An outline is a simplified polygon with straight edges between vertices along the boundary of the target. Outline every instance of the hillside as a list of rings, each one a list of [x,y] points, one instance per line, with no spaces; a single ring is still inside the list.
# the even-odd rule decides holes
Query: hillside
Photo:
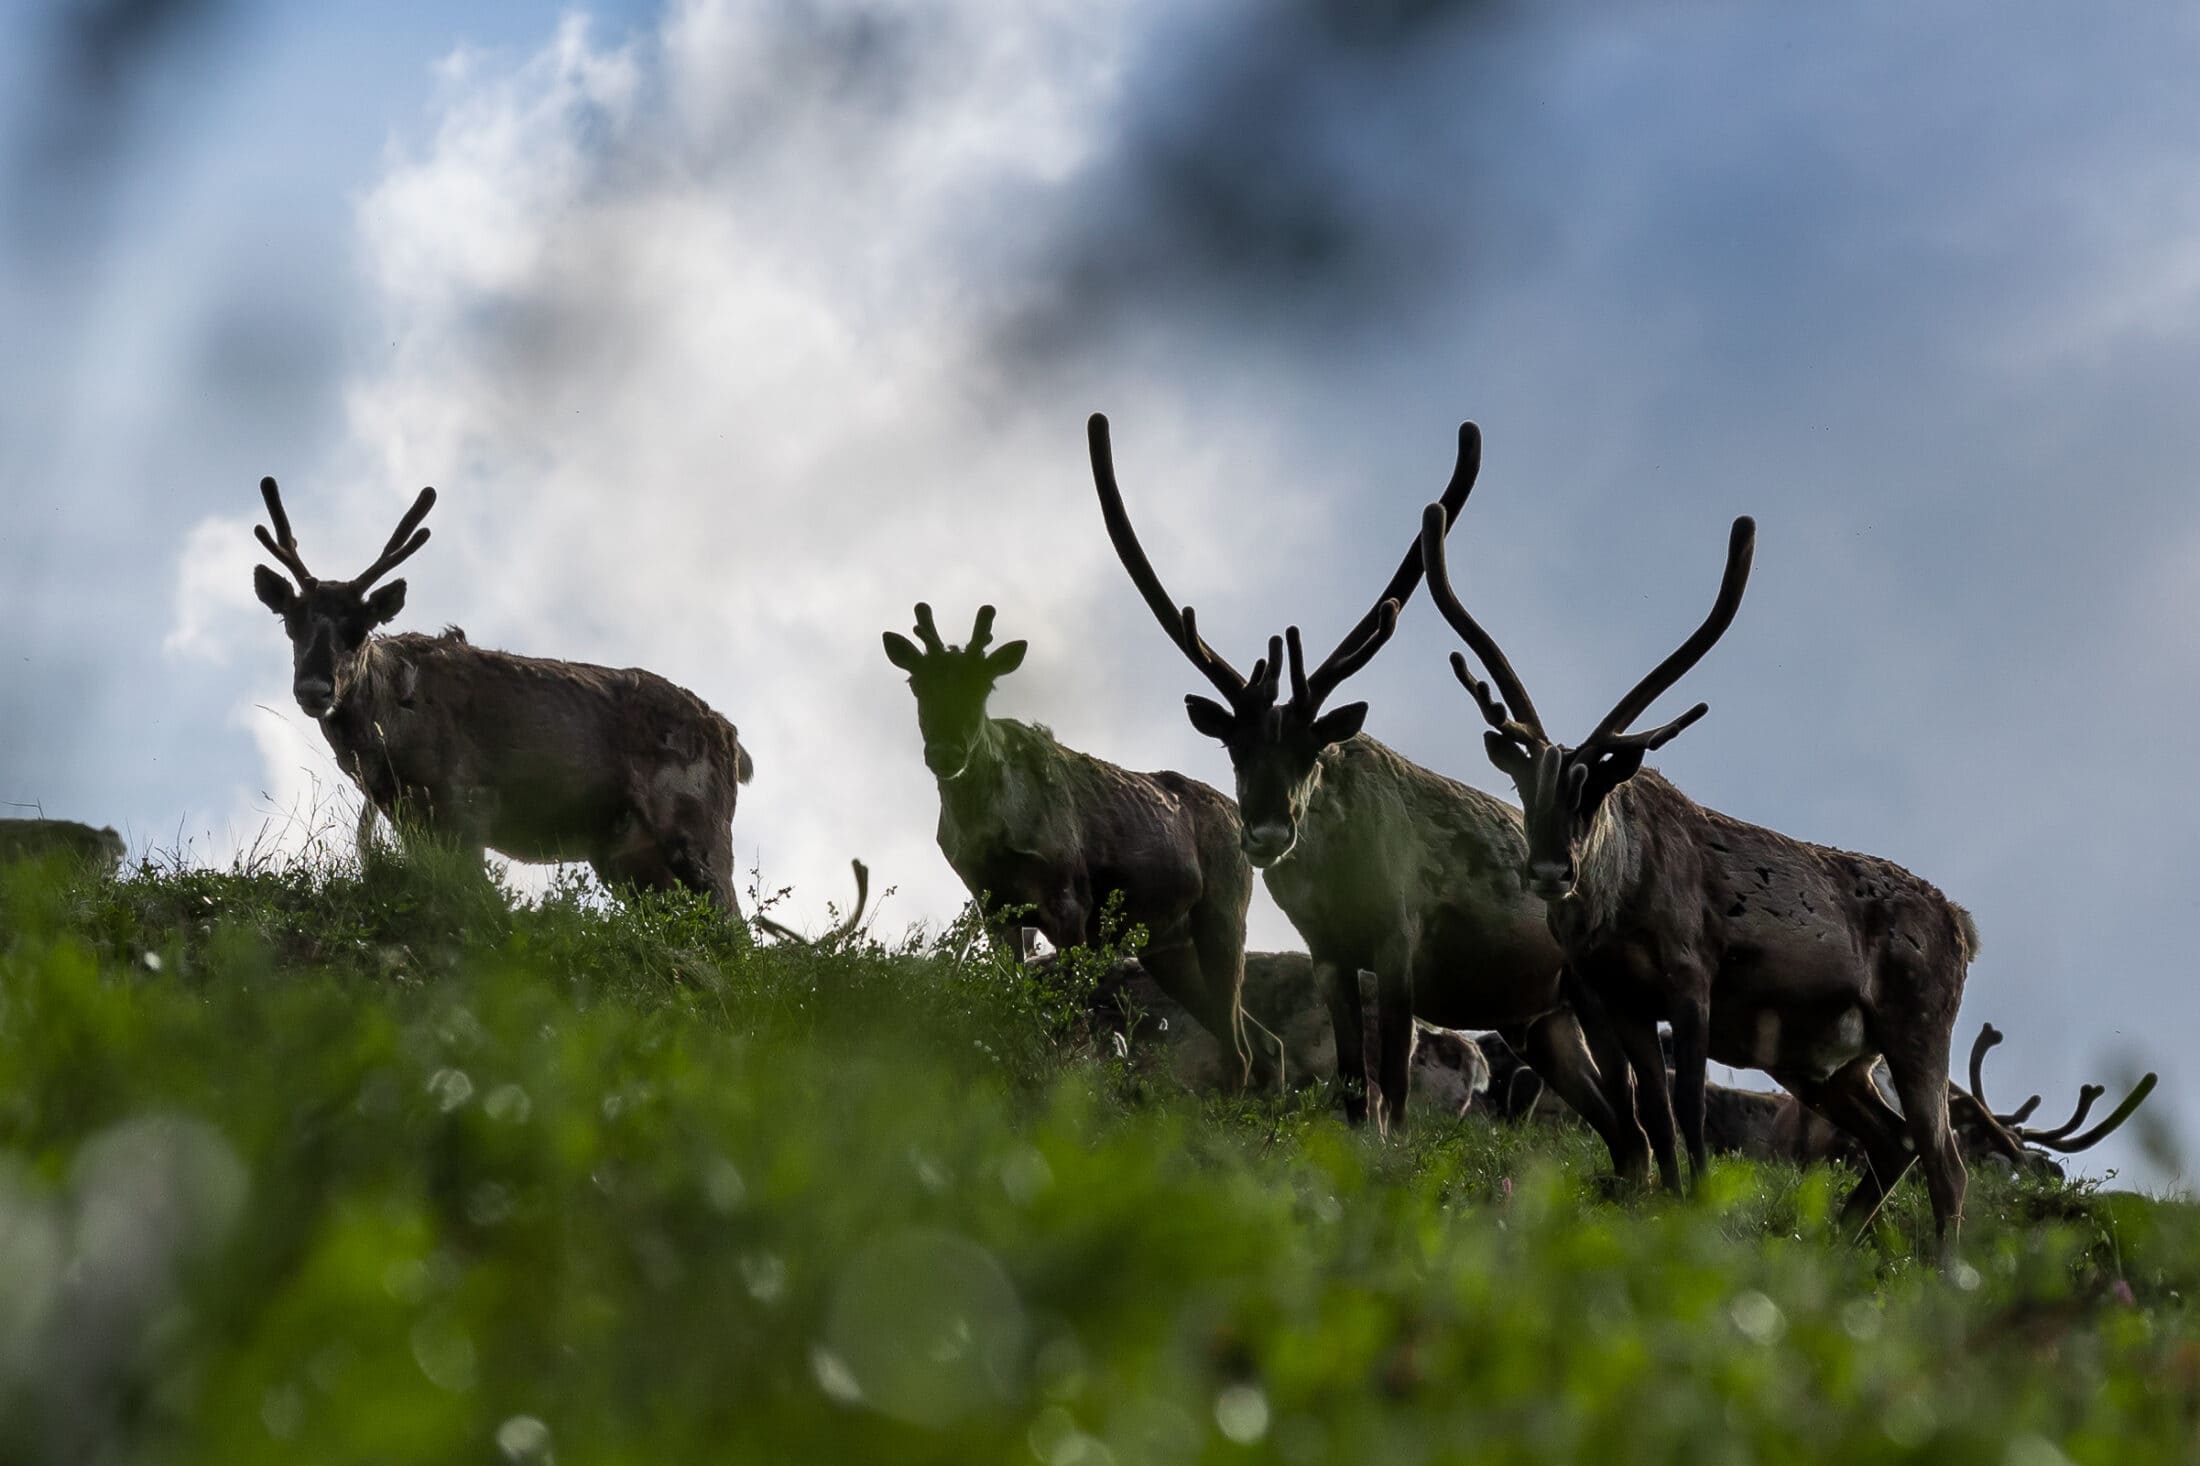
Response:
[[[152,872],[111,884],[32,867],[0,868],[0,1462],[886,1462],[1922,1461],[2023,1466],[2191,1459],[2200,1445],[2200,1214],[2188,1205],[1974,1172],[1961,1262],[1946,1276],[1912,1258],[1930,1220],[1911,1183],[1856,1245],[1830,1223],[1839,1176],[1727,1161],[1692,1200],[1604,1197],[1592,1145],[1479,1119],[1421,1124],[1405,1146],[1346,1131],[1318,1096],[1220,1103],[1171,1094],[1131,1055],[1085,1041],[1079,998],[967,949],[969,936],[825,952],[748,946],[684,899],[610,908],[575,886],[528,905],[437,861],[356,871]]]

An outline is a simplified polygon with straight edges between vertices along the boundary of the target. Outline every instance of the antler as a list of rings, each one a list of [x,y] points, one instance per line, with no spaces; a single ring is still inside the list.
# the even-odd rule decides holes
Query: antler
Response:
[[[1371,607],[1311,674],[1303,674],[1296,630],[1290,630],[1295,700],[1304,690],[1306,713],[1316,711],[1335,688],[1367,664],[1395,632],[1398,616],[1423,580],[1425,556],[1418,538],[1407,550],[1398,567]],[[1437,504],[1444,516],[1445,534],[1456,520],[1479,475],[1482,442],[1478,426],[1470,421],[1460,423],[1454,471]]]
[[[829,946],[843,939],[859,928],[868,899],[869,870],[860,858],[850,860],[856,888],[856,898],[853,908],[841,922],[822,936],[812,940],[760,912],[751,920],[754,926],[777,940],[803,947],[818,947]]]
[[[997,609],[989,604],[981,605],[976,615],[971,636],[965,647],[966,654],[975,655],[981,653],[992,637],[992,628]]]
[[[2074,1137],[2068,1133],[2084,1120],[2093,1103],[2106,1091],[2100,1085],[2084,1085],[2081,1089],[2081,1100],[2077,1111],[2066,1125],[2047,1131],[2018,1130],[2017,1134],[2026,1142],[2067,1154],[2090,1148],[2122,1125],[2149,1096],[2158,1083],[2158,1076],[2151,1071],[2145,1074],[2110,1115],[2094,1128]]]
[[[1984,1096],[1983,1085],[1983,1063],[1987,1053],[2004,1041],[2004,1035],[1989,1022],[1984,1023],[1972,1051],[1969,1062],[1970,1096],[1980,1109],[2002,1126],[2017,1127],[2036,1110],[2043,1098],[2035,1093],[2014,1112],[2004,1115],[1996,1113]]]
[[[918,602],[914,608],[914,629],[927,655],[934,656],[945,654],[947,647],[937,630],[932,609],[928,603]]]
[[[1708,705],[1700,703],[1669,723],[1646,733],[1625,735],[1626,727],[1701,659],[1729,627],[1739,607],[1754,555],[1754,519],[1744,516],[1736,519],[1731,530],[1727,562],[1714,608],[1696,631],[1619,701],[1585,741],[1583,746],[1659,748],[1708,711]]]
[[[2038,1131],[2027,1132],[2029,1138],[2040,1141],[2057,1140],[2066,1138],[2079,1127],[2090,1113],[2094,1105],[2106,1092],[2105,1086],[2087,1083],[2081,1085],[2078,1103],[2070,1119],[2060,1126]]]
[[[1193,607],[1176,603],[1159,580],[1137,538],[1126,511],[1114,472],[1108,422],[1104,414],[1096,413],[1088,419],[1088,447],[1094,479],[1109,537],[1126,571],[1166,633],[1198,670],[1219,690],[1234,709],[1245,701],[1249,682],[1198,635]],[[1272,645],[1272,654],[1266,666],[1256,665],[1254,683],[1263,681],[1262,672],[1277,672],[1281,649]]]
[[[2068,1154],[2091,1147],[2121,1126],[2143,1103],[2157,1085],[2159,1076],[2152,1072],[2145,1074],[2113,1112],[2096,1127],[2080,1135],[2072,1135],[2106,1091],[2103,1085],[2083,1084],[2076,1109],[2063,1125],[2042,1129],[2023,1128],[2022,1123],[2042,1102],[2036,1093],[2010,1115],[1997,1115],[1984,1097],[1982,1079],[1984,1055],[2003,1041],[2004,1035],[1990,1023],[1985,1023],[1974,1045],[1970,1059],[1971,1098],[1992,1118],[2022,1142]]]
[[[1473,676],[1465,657],[1455,651],[1450,660],[1455,675],[1474,698],[1486,721],[1498,732],[1529,749],[1549,745],[1550,741],[1531,699],[1499,646],[1467,611],[1457,596],[1449,574],[1445,539],[1448,523],[1442,504],[1431,504],[1424,509],[1420,547],[1432,598],[1447,622],[1469,646],[1497,683],[1498,696],[1492,697],[1489,686]]]
[[[422,489],[387,541],[379,557],[351,583],[362,592],[397,565],[419,550],[430,538],[431,531],[418,525],[436,503],[436,492],[431,486]]]
[[[289,571],[302,589],[309,589],[315,582],[299,555],[292,528],[282,505],[276,480],[270,475],[261,480],[260,489],[276,531],[272,536],[265,526],[255,526],[255,534],[264,547]]]

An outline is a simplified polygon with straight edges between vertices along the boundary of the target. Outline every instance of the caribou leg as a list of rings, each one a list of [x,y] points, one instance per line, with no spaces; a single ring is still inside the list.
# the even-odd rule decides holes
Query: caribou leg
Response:
[[[1235,1022],[1235,1005],[1208,980],[1193,937],[1180,924],[1150,939],[1138,959],[1163,992],[1189,1012],[1214,1038],[1224,1055],[1236,1055],[1235,1078],[1241,1087],[1251,1079],[1252,1057]]]
[[[1378,946],[1375,963],[1379,1060],[1380,1108],[1377,1119],[1385,1135],[1405,1136],[1412,1055],[1416,1039],[1410,945],[1401,937],[1395,935]]]
[[[1606,1010],[1608,1019],[1633,1071],[1636,1111],[1657,1162],[1661,1184],[1665,1190],[1678,1194],[1685,1189],[1677,1153],[1675,1122],[1663,1054],[1655,1022]]]
[[[1242,910],[1232,912],[1225,904],[1211,899],[1191,911],[1191,939],[1198,958],[1200,984],[1206,1001],[1224,1027],[1213,1030],[1219,1040],[1235,1046],[1250,1084],[1264,1089],[1281,1081],[1285,1060],[1281,1052],[1271,1053],[1265,1031],[1252,1034],[1243,1005],[1244,955],[1244,920]]]
[[[1889,1049],[1886,1058],[1903,1111],[1905,1127],[1931,1197],[1938,1241],[1944,1252],[1959,1238],[1968,1179],[1948,1115],[1948,1081],[1945,1059],[1936,1060],[1934,1044],[1927,1040]],[[1944,1056],[1948,1046],[1944,1035],[1937,1052]]]
[[[1706,1173],[1708,1164],[1705,1131],[1709,1015],[1707,998],[1682,998],[1676,1002],[1671,1012],[1674,1056],[1673,1097],[1680,1134],[1686,1146],[1692,1177],[1700,1183]],[[1682,992],[1707,993],[1708,983],[1684,984]]]
[[[1607,1144],[1615,1174],[1623,1181],[1639,1187],[1649,1180],[1650,1150],[1628,1094],[1625,1059],[1614,1047],[1613,1063],[1619,1078],[1625,1110],[1615,1110],[1602,1066],[1593,1062],[1582,1024],[1573,1010],[1561,1008],[1530,1023],[1523,1034],[1523,1053],[1529,1064]]]
[[[1867,1160],[1865,1173],[1842,1202],[1842,1218],[1853,1223],[1873,1213],[1913,1159],[1902,1118],[1888,1106],[1870,1075],[1877,1056],[1865,1055],[1823,1080],[1804,1075],[1775,1073],[1774,1078],[1804,1104],[1863,1145]]]
[[[1366,1122],[1368,1103],[1365,1039],[1357,964],[1317,950],[1312,955],[1314,977],[1327,1002],[1331,1018],[1336,1056],[1336,1069],[1344,1118],[1355,1128]]]
[[[1636,1092],[1627,1055],[1602,997],[1583,981],[1570,965],[1561,972],[1561,992],[1573,1010],[1594,1061],[1601,1090],[1619,1128],[1621,1148],[1628,1159],[1623,1166],[1615,1156],[1615,1169],[1640,1186],[1649,1184],[1651,1152],[1649,1138],[1638,1115]]]

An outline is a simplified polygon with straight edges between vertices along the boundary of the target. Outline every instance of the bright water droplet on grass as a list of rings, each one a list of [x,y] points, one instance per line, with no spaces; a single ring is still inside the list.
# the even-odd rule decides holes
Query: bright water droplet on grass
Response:
[[[448,1114],[464,1106],[472,1097],[474,1089],[471,1079],[462,1069],[444,1068],[434,1072],[425,1087],[441,1112]]]
[[[706,1198],[713,1209],[723,1215],[737,1211],[746,1199],[746,1184],[740,1172],[731,1161],[723,1157],[716,1157],[706,1165],[704,1180]]]
[[[950,1178],[940,1164],[913,1145],[908,1151],[908,1157],[918,1180],[928,1191],[939,1193],[947,1188]]]
[[[813,1373],[821,1389],[829,1397],[843,1404],[859,1404],[863,1398],[862,1388],[844,1361],[831,1351],[820,1345],[812,1347],[811,1358]]]
[[[1248,1384],[1238,1384],[1225,1388],[1215,1399],[1214,1414],[1217,1426],[1226,1438],[1239,1445],[1252,1445],[1265,1438],[1270,1422],[1270,1410],[1264,1394],[1258,1387]]]
[[[2054,1444],[2037,1435],[2028,1433],[2018,1436],[2009,1442],[2003,1457],[2003,1466],[2071,1466],[2070,1458]]]
[[[526,1091],[516,1083],[504,1083],[491,1090],[483,1107],[490,1118],[501,1123],[519,1124],[524,1122],[531,1116],[531,1101]]]
[[[549,1466],[554,1459],[551,1451],[552,1437],[549,1427],[540,1419],[529,1415],[516,1415],[503,1422],[496,1432],[497,1447],[506,1460],[531,1466]]]
[[[1737,1330],[1753,1342],[1767,1346],[1777,1343],[1784,1335],[1787,1326],[1784,1314],[1773,1300],[1761,1292],[1750,1290],[1739,1295],[1730,1306],[1729,1314]]]
[[[746,1287],[751,1296],[759,1302],[769,1305],[778,1302],[785,1294],[787,1282],[787,1266],[780,1258],[767,1252],[742,1257],[738,1264]]]

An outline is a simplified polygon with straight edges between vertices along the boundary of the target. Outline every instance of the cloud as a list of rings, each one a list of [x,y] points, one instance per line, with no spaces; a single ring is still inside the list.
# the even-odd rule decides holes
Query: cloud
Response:
[[[1261,334],[1377,332],[1439,290],[1474,281],[1490,253],[1523,240],[1522,197],[1495,158],[1495,141],[1533,63],[1523,9],[1504,0],[1289,0],[1180,9],[1145,29],[1127,64],[1110,149],[1049,199],[1025,295],[1009,302],[999,339],[1012,358],[1031,365],[1173,319]],[[1511,210],[1501,229],[1476,227]]]

